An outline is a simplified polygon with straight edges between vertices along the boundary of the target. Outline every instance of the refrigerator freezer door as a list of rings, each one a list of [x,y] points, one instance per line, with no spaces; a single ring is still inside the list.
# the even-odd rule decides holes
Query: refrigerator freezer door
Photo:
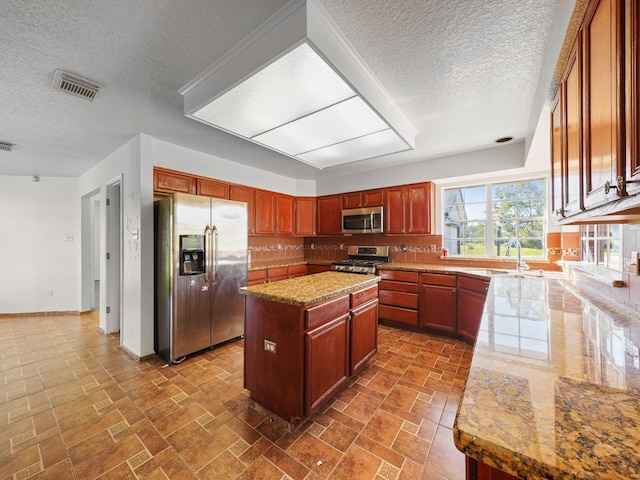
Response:
[[[247,272],[248,224],[246,203],[224,200],[212,199],[212,218],[211,222],[213,233],[212,270],[212,346],[243,335],[244,331],[244,299],[238,292],[239,287],[246,286]]]
[[[202,274],[185,276],[180,274],[180,236],[189,235],[205,235],[205,231],[210,223],[210,198],[189,195],[174,194],[172,215],[173,223],[172,256],[173,294],[174,294],[172,322],[172,360],[211,346],[210,321],[210,287],[207,282],[207,274]],[[209,246],[205,241],[205,263]]]

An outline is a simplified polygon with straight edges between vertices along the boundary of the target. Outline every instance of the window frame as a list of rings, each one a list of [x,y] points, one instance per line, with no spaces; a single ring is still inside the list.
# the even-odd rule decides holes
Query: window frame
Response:
[[[499,238],[494,230],[495,223],[498,219],[494,218],[493,213],[494,205],[496,201],[493,197],[493,189],[495,185],[517,184],[535,181],[542,181],[543,192],[539,199],[542,203],[541,216],[535,217],[514,217],[508,220],[517,222],[536,221],[541,222],[542,228],[541,237],[531,237],[540,240],[542,253],[538,255],[522,255],[523,258],[534,260],[544,260],[548,258],[547,243],[548,225],[547,208],[549,204],[549,175],[542,174],[518,178],[504,178],[488,179],[484,182],[480,182],[442,185],[440,195],[441,201],[439,211],[439,225],[444,248],[447,244],[447,224],[445,198],[448,191],[480,187],[485,187],[485,220],[472,219],[471,222],[475,221],[484,222],[484,254],[468,255],[463,254],[459,255],[449,251],[448,255],[454,258],[469,258],[492,259],[512,258],[515,254],[508,255],[495,255],[495,241]],[[521,237],[521,241],[527,237]]]
[[[617,272],[623,272],[623,229],[621,224],[588,224],[580,226],[580,258],[582,262]],[[618,243],[617,265],[613,266],[611,262],[612,254],[615,250],[612,250],[611,245],[614,241]],[[600,244],[608,243],[609,247],[601,251]],[[593,244],[593,252],[588,247],[589,242]],[[617,229],[616,234],[611,233],[613,229]],[[588,232],[593,232],[593,235],[589,235]],[[592,253],[591,258],[589,258],[589,253]],[[603,260],[600,260],[601,253]]]

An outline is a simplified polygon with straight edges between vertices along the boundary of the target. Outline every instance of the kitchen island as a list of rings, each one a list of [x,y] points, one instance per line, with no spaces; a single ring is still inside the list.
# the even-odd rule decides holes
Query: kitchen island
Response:
[[[607,299],[587,297],[569,281],[520,275],[493,275],[487,297],[468,377],[453,429],[455,445],[467,456],[467,478],[508,478],[502,472],[521,478],[564,478],[625,479],[640,478],[640,320],[637,312],[623,308],[612,308]]]
[[[376,276],[333,272],[326,272],[241,288],[240,292],[245,295],[245,343],[244,380],[254,406],[275,414],[293,428],[315,411],[344,385],[350,376],[358,372],[377,351],[378,282],[380,278]]]

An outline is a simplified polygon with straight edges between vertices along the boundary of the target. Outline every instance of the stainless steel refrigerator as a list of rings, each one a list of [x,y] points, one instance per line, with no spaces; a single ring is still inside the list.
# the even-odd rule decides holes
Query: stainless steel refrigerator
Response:
[[[238,288],[246,285],[247,271],[247,203],[176,193],[155,202],[156,238],[155,333],[156,352],[168,362],[179,362],[188,354],[243,336],[244,320],[244,299],[238,292]]]

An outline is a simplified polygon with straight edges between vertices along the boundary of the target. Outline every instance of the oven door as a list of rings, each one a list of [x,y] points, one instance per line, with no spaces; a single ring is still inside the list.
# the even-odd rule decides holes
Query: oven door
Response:
[[[378,207],[353,209],[347,209],[342,211],[342,233],[358,233],[367,234],[384,232],[383,225],[384,220],[383,207]]]

